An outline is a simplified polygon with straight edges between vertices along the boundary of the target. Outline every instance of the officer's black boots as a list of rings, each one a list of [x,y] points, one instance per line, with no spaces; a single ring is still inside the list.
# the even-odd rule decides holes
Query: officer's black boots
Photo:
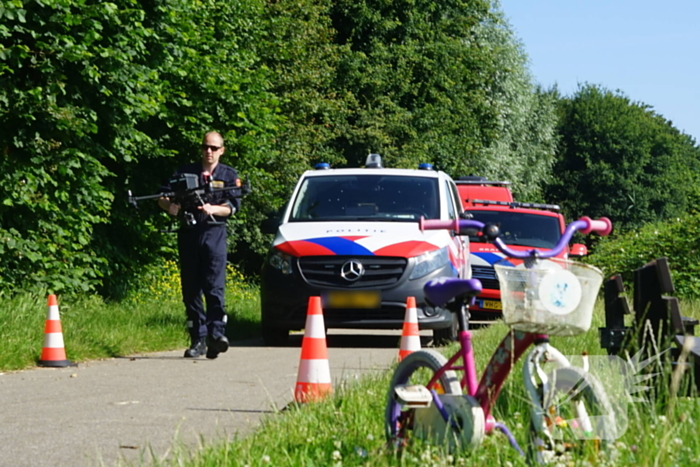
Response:
[[[191,346],[184,352],[184,357],[189,358],[197,358],[203,355],[207,352],[207,347],[206,342],[204,338],[196,340],[193,340]]]
[[[206,358],[211,359],[217,358],[219,353],[223,353],[227,351],[229,347],[229,342],[227,338],[223,335],[216,338],[208,337],[208,348],[206,354]]]

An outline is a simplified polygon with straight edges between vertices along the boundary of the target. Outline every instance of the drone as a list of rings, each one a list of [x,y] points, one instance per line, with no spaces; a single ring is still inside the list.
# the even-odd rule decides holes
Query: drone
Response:
[[[199,175],[189,173],[177,174],[169,180],[170,191],[165,191],[150,195],[140,196],[134,196],[129,189],[128,194],[128,203],[136,209],[139,201],[163,198],[167,198],[181,206],[181,212],[186,226],[193,226],[197,224],[197,220],[194,214],[198,207],[210,202],[214,193],[238,190],[239,192],[232,197],[241,198],[252,192],[248,179],[241,186],[221,187],[213,187],[211,178],[208,172],[203,173],[204,184],[200,186]],[[225,224],[215,220],[212,214],[207,224],[214,225]]]

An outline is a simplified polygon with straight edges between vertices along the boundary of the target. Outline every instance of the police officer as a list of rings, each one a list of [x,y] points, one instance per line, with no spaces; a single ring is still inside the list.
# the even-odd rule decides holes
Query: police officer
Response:
[[[240,188],[231,190],[213,191],[203,204],[185,208],[190,212],[189,221],[178,230],[178,241],[182,294],[187,316],[187,325],[192,344],[185,352],[184,357],[195,358],[205,354],[207,358],[214,359],[220,353],[228,351],[229,343],[225,335],[226,320],[224,291],[226,275],[227,251],[227,230],[225,221],[240,208]],[[182,174],[196,174],[199,178],[199,186],[210,183],[211,188],[240,187],[241,183],[236,170],[218,161],[225,151],[222,135],[213,131],[205,134],[201,145],[201,161],[186,165],[177,170],[173,177]],[[165,198],[159,198],[158,205],[172,216],[180,215],[182,206]],[[206,301],[206,313],[203,305],[202,294]]]

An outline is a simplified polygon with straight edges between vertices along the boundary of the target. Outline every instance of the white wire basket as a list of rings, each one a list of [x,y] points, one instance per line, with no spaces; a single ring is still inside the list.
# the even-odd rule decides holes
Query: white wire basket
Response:
[[[603,278],[602,272],[593,266],[571,261],[558,259],[537,260],[533,267],[529,269],[522,264],[515,266],[506,259],[493,264],[500,283],[503,319],[505,323],[517,330],[534,333],[565,336],[575,335],[588,331],[591,325],[593,309]]]

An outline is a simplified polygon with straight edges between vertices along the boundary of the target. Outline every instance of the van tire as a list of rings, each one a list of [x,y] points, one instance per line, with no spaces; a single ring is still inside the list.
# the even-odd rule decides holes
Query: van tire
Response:
[[[288,343],[289,331],[288,329],[283,328],[266,326],[262,326],[262,335],[264,343],[268,346],[279,347],[284,346]]]
[[[444,346],[456,341],[458,337],[459,328],[458,327],[458,321],[454,313],[450,313],[451,318],[452,316],[452,321],[451,325],[445,328],[437,329],[433,329],[433,339],[434,345],[439,346]]]

